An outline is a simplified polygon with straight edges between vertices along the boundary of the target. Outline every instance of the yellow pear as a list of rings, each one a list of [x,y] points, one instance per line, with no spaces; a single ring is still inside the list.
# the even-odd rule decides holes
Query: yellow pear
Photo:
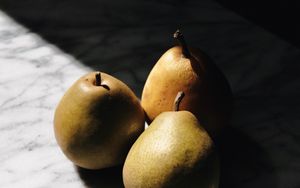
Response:
[[[210,135],[214,137],[219,134],[221,130],[228,122],[230,118],[232,109],[232,95],[230,87],[224,75],[219,69],[205,53],[194,48],[189,48],[186,43],[182,34],[177,30],[173,37],[178,40],[181,46],[176,46],[170,49],[162,55],[149,74],[144,86],[142,94],[141,103],[146,113],[148,125],[157,116],[162,112],[172,110],[173,100],[172,96],[176,95],[178,91],[183,91],[187,96],[183,102],[182,102],[180,110],[186,110],[191,112],[199,119]]]
[[[213,188],[217,188],[219,183],[219,161],[215,150],[213,141],[194,115],[187,111],[173,111],[169,112],[164,112],[157,116],[151,124],[140,136],[133,145],[128,154],[123,169],[123,181],[126,188],[149,188],[184,187]],[[178,110],[180,101],[184,94],[181,92],[176,99],[175,109]]]
[[[54,124],[54,131],[57,142],[63,152],[72,162],[81,167],[89,169],[100,169],[118,165],[123,163],[130,148],[139,135],[144,131],[144,112],[137,97],[129,87],[119,80],[107,74],[98,72],[91,72],[78,80],[70,87],[61,100],[55,111]]]

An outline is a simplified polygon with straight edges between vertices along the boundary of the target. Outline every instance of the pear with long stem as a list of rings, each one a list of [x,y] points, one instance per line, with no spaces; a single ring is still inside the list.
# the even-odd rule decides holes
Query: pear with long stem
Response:
[[[199,120],[200,118],[202,124],[212,137],[216,137],[230,120],[232,109],[233,100],[232,99],[232,93],[228,82],[224,75],[208,56],[203,52],[194,48],[189,47],[186,42],[182,33],[178,29],[173,36],[180,45],[173,47],[164,53],[155,65],[149,74],[142,93],[141,103],[146,113],[147,121],[149,125],[161,112],[173,110],[173,101],[172,96],[175,96],[178,91],[182,91],[187,95],[181,105],[180,110],[186,110],[192,112]]]

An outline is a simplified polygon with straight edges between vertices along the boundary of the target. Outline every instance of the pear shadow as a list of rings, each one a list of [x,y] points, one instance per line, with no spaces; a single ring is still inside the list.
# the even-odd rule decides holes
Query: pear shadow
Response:
[[[100,187],[107,188],[122,188],[124,187],[122,177],[122,171],[123,165],[118,165],[120,166],[113,167],[97,170],[91,170],[82,168],[78,166],[75,166],[80,178],[84,183],[87,188],[102,188]]]
[[[263,31],[248,26],[246,22],[237,23],[231,18],[231,14],[224,14],[219,24],[210,19],[215,13],[223,15],[223,9],[218,8],[208,12],[209,2],[203,1],[205,6],[190,4],[197,1],[185,1],[193,6],[185,9],[182,1],[162,1],[162,6],[138,1],[119,3],[92,0],[88,1],[61,1],[57,0],[33,1],[1,0],[0,9],[30,30],[37,33],[45,39],[76,58],[85,65],[95,70],[100,70],[116,76],[128,84],[139,96],[149,72],[163,51],[175,43],[170,35],[179,27],[186,30],[187,42],[192,46],[200,47],[213,56],[227,76],[234,92],[241,104],[240,113],[237,118],[242,120],[225,129],[223,134],[217,142],[221,160],[221,179],[220,188],[284,187],[289,184],[297,185],[298,179],[299,168],[295,165],[291,165],[285,161],[293,160],[291,164],[299,164],[300,123],[299,114],[300,110],[299,67],[300,52],[275,38],[265,35]],[[109,187],[112,178],[121,185],[121,170],[113,168],[94,171],[78,168],[77,171],[87,187]],[[262,142],[269,141],[268,152]],[[203,16],[208,19],[196,21]],[[278,46],[287,46],[283,50]],[[284,172],[292,172],[285,176]],[[265,110],[271,111],[266,115]]]
[[[256,143],[252,140],[246,135],[236,129],[232,127],[228,127],[219,138],[216,143],[219,153],[221,167],[220,174],[220,188],[224,188],[231,187],[229,188],[258,187],[267,187],[278,188],[278,177],[268,154]]]

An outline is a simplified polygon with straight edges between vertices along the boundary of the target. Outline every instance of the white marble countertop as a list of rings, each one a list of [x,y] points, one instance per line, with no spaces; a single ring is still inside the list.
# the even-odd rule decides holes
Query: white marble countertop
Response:
[[[2,12],[0,12],[0,111],[0,187],[83,187],[83,184],[78,175],[74,167],[64,156],[57,146],[54,136],[53,129],[53,115],[55,107],[60,98],[68,87],[79,77],[91,69],[82,65],[70,56],[62,52],[54,46],[48,43],[32,32],[17,23]]]
[[[91,29],[94,22],[99,22],[108,28],[94,28],[95,32],[77,27],[84,23],[84,19],[79,19],[78,23],[68,22],[68,15],[57,21],[57,16],[63,14],[64,6],[57,6],[57,12],[46,19],[48,24],[43,24],[50,41],[57,36],[62,37],[68,45],[64,50],[73,55],[69,55],[27,28],[0,9],[0,187],[73,187],[122,187],[119,167],[105,171],[90,171],[76,168],[62,153],[56,143],[53,130],[53,117],[55,108],[66,89],[83,74],[96,69],[104,70],[127,82],[139,96],[147,74],[157,59],[172,43],[160,45],[166,36],[174,30],[174,23],[167,24],[168,14],[159,14],[156,21],[149,16],[155,14],[150,10],[148,17],[133,17],[147,6],[172,11],[177,7],[167,3],[159,7],[155,1],[138,5],[119,5],[117,10],[126,10],[119,7],[123,6],[133,10],[127,18],[111,16],[107,11],[103,13],[108,19],[112,19],[111,29],[102,17],[86,16]],[[299,113],[300,79],[298,75],[299,70],[300,50],[273,35],[218,6],[210,5],[208,0],[202,4],[203,10],[197,18],[199,5],[191,3],[179,13],[181,20],[177,21],[184,23],[188,34],[196,39],[192,44],[200,44],[210,54],[227,77],[232,87],[235,97],[236,108],[232,122],[232,128],[227,131],[219,147],[221,155],[222,168],[221,173],[221,187],[256,187],[295,188],[300,186],[300,144]],[[152,25],[149,29],[141,22],[140,27],[132,25],[140,19],[146,19]],[[109,62],[120,61],[114,65],[91,63],[92,61]],[[54,30],[62,23],[70,23],[69,28]],[[117,20],[130,26],[119,29]],[[98,56],[94,49],[105,52],[103,56]],[[130,36],[123,41],[121,35]],[[104,7],[112,8],[107,1]],[[131,46],[129,49],[122,50],[125,46]],[[108,45],[113,52],[106,50]],[[17,13],[23,13],[16,8]],[[186,10],[190,14],[183,14]],[[153,56],[147,54],[153,52]],[[134,52],[136,57],[131,56]]]

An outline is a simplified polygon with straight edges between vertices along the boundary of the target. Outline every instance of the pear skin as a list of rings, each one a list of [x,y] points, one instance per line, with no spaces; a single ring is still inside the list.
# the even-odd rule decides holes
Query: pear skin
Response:
[[[201,123],[214,139],[228,123],[231,116],[233,103],[231,90],[228,82],[224,75],[208,56],[203,52],[194,48],[188,48],[181,33],[177,34],[177,40],[179,40],[181,44],[170,49],[163,54],[150,72],[144,86],[141,99],[141,103],[146,113],[146,118],[149,125],[160,113],[167,111],[171,111],[173,107],[173,96],[175,96],[178,91],[183,91],[187,96],[184,101],[183,101],[179,110],[186,110],[192,112],[201,122]]]
[[[149,188],[186,187],[217,188],[219,183],[219,163],[212,139],[201,125],[193,114],[187,111],[179,111],[177,112],[164,112],[157,116],[148,128],[144,131],[131,148],[126,159],[123,169],[123,181],[126,188]]]
[[[107,74],[103,73],[92,72],[82,77],[71,86],[61,100],[56,109],[54,119],[54,131],[57,142],[65,155],[75,164],[81,167],[89,169],[100,169],[118,165],[123,163],[130,148],[134,142],[143,131],[145,122],[144,117],[144,112],[137,97],[129,87],[119,80]]]

